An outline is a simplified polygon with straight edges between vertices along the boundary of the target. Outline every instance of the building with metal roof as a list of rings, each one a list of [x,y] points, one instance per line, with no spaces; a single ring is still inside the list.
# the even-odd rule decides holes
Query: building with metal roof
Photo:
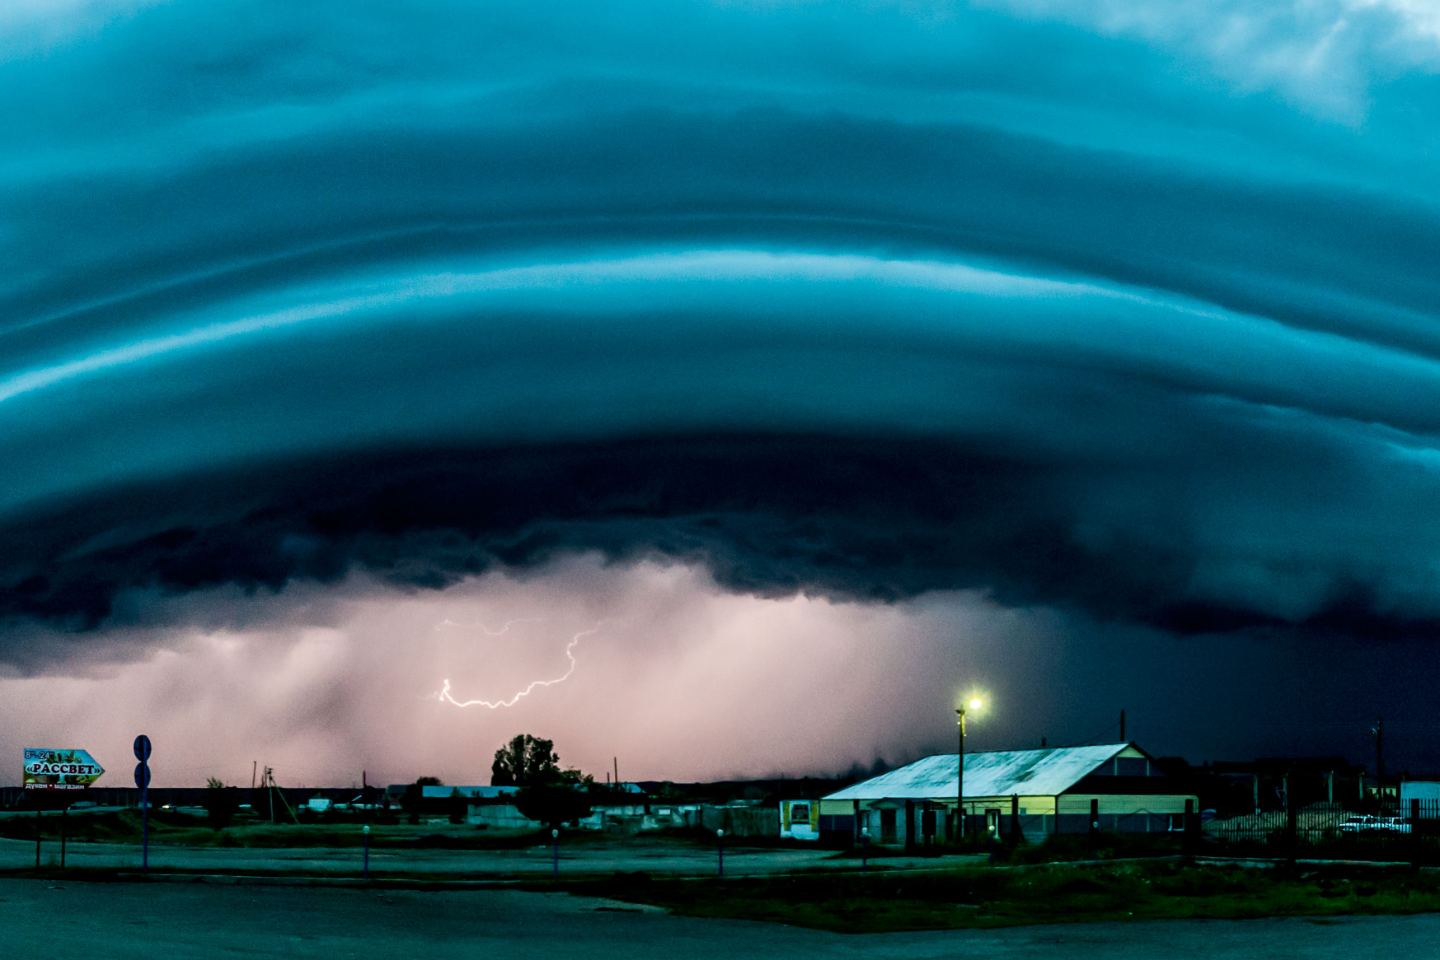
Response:
[[[956,810],[963,807],[962,831],[993,830],[1001,834],[1017,831],[1033,842],[1053,833],[1085,833],[1096,823],[1101,830],[1120,832],[1165,832],[1184,829],[1186,811],[1195,811],[1199,799],[1165,774],[1148,754],[1130,743],[965,754],[963,806],[958,794],[956,753],[928,757],[823,797],[820,808],[821,835],[833,839],[858,839],[863,829],[871,842],[892,846],[944,841],[956,833]]]

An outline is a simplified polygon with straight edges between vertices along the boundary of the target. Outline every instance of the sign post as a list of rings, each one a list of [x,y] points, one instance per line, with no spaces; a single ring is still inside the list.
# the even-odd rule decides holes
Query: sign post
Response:
[[[141,734],[134,740],[134,754],[139,761],[135,770],[135,784],[141,790],[142,828],[142,873],[148,873],[148,788],[151,778],[151,774],[148,761],[152,751],[152,745],[148,736]]]
[[[23,789],[38,791],[81,791],[87,788],[104,773],[104,769],[83,749],[24,748]],[[41,867],[42,807],[49,805],[36,801],[36,870]],[[61,865],[63,869],[65,859],[66,827],[65,817],[68,810],[68,801],[59,805],[62,811],[61,830]]]

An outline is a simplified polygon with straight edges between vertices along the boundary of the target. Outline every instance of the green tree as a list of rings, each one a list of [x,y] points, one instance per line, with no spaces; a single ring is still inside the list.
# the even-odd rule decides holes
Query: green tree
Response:
[[[492,769],[492,785],[521,787],[514,804],[523,815],[552,827],[565,823],[573,823],[590,812],[593,777],[582,774],[578,769],[561,769],[552,741],[522,733],[496,752]]]
[[[492,785],[525,787],[559,780],[562,774],[558,765],[559,756],[553,750],[553,741],[522,734],[515,737],[505,746],[496,751],[492,765]]]

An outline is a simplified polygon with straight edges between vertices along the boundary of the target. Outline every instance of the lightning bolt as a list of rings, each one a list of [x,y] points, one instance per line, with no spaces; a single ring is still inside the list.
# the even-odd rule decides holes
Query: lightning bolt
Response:
[[[564,649],[569,662],[569,667],[562,676],[549,680],[535,680],[508,700],[493,702],[478,699],[465,701],[456,700],[451,693],[450,682],[447,678],[437,698],[442,702],[448,702],[458,707],[482,706],[492,709],[512,706],[521,699],[539,687],[548,687],[562,682],[570,677],[579,665],[573,651],[582,638],[599,632],[605,622],[601,621],[595,627],[575,634]],[[522,621],[512,620],[498,632],[485,631],[493,637],[507,630],[511,624]]]
[[[478,629],[489,636],[502,636],[516,623],[545,622],[545,618],[516,618],[508,621],[498,630],[492,630],[483,624],[478,622],[472,625],[458,624],[447,618],[435,627],[436,631],[447,626],[469,629]]]

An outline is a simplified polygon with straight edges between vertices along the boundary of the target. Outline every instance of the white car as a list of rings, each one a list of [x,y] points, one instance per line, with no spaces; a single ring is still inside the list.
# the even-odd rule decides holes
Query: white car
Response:
[[[1341,833],[1411,833],[1411,825],[1405,818],[1397,817],[1378,817],[1371,815],[1352,815],[1338,827]]]

